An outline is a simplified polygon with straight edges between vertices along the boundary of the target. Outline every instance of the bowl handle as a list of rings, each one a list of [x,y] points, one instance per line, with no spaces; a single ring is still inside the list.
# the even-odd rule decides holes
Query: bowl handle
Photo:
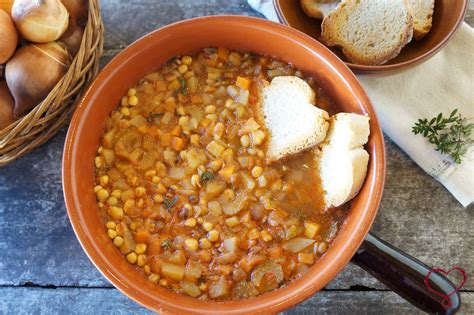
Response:
[[[437,272],[430,273],[432,268],[397,248],[387,243],[370,232],[366,237],[362,245],[352,259],[352,262],[368,272],[396,293],[420,309],[428,313],[445,314],[453,314],[457,312],[461,305],[461,300],[459,292],[456,292],[456,286],[442,274]],[[425,285],[425,277],[430,274],[429,278],[430,286]],[[441,295],[442,293],[449,301],[444,299]]]

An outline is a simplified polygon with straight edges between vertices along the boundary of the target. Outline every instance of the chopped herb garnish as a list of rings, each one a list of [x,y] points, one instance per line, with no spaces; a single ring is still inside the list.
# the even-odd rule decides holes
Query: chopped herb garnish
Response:
[[[186,82],[184,78],[181,78],[181,90],[183,95],[186,96],[187,94],[187,89]]]
[[[166,209],[169,209],[173,207],[177,202],[179,198],[176,194],[172,199],[170,199],[166,198],[163,202],[164,205]]]
[[[209,181],[215,178],[215,176],[211,171],[207,171],[205,172],[201,175],[201,179],[205,184],[208,180]]]
[[[421,134],[429,140],[429,142],[436,146],[436,151],[439,151],[452,157],[455,163],[461,164],[460,163],[467,152],[468,146],[474,143],[471,133],[474,128],[474,123],[468,123],[468,119],[457,113],[457,108],[451,112],[448,118],[443,117],[442,113],[428,121],[428,119],[419,119],[417,123],[413,126],[412,131],[415,134]]]
[[[150,124],[155,118],[158,118],[164,115],[164,113],[154,113],[150,112],[148,118],[147,116],[147,120]]]
[[[170,246],[170,239],[166,239],[161,242],[161,248],[162,246],[164,250],[168,250]]]

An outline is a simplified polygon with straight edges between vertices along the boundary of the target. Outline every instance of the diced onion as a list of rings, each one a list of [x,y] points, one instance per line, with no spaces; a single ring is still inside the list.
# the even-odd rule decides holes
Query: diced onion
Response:
[[[299,238],[294,238],[284,243],[282,247],[285,251],[289,251],[295,253],[296,253],[302,250],[311,245],[315,242],[315,240],[304,238],[303,238],[297,237]]]
[[[218,280],[218,281],[214,283],[209,286],[209,294],[211,298],[215,298],[222,297],[228,294],[228,285],[225,277],[221,276]]]
[[[169,169],[169,176],[174,179],[179,180],[183,179],[185,176],[186,175],[185,168],[175,167]]]
[[[189,295],[193,297],[198,297],[201,293],[200,289],[199,288],[196,284],[193,283],[188,281],[182,280],[180,283],[182,289]]]

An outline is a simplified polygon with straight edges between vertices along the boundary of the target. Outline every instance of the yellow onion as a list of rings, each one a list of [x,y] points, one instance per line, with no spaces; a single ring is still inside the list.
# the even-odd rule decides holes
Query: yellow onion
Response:
[[[33,108],[43,100],[65,74],[69,66],[69,56],[65,45],[61,43],[54,42],[46,44],[29,44],[19,49],[9,61],[6,66],[5,76],[9,89],[15,100],[14,113],[14,118],[24,114]]]
[[[87,21],[88,17],[89,1],[87,0],[61,0],[61,1],[66,8],[69,13],[70,17],[70,23],[72,19],[78,25],[84,27]]]
[[[70,23],[67,31],[61,36],[60,41],[64,43],[67,47],[68,51],[70,54],[72,58],[76,55],[80,47],[84,31],[82,27],[77,25],[74,21],[70,21]]]
[[[69,15],[64,5],[58,0],[16,0],[13,5],[12,10],[12,16],[18,29],[24,38],[35,43],[47,43],[57,40],[67,29],[69,21]]]
[[[12,19],[4,10],[0,9],[0,64],[4,64],[13,54],[16,48],[18,41],[17,31],[16,30]]]
[[[13,4],[14,0],[0,0],[0,9],[2,9],[9,15],[11,15],[11,11]]]
[[[14,106],[14,102],[12,97],[8,89],[7,85],[5,81],[0,81],[0,130],[4,129],[5,128],[14,122],[12,114]]]

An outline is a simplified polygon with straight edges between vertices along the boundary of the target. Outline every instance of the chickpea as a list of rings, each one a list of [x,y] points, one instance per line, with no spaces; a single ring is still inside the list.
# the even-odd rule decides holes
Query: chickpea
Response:
[[[248,135],[244,135],[240,138],[240,142],[242,146],[243,147],[248,147],[250,144],[250,139]]]
[[[188,65],[184,64],[180,65],[178,68],[178,72],[182,74],[184,74],[188,69]]]
[[[251,173],[254,178],[257,178],[261,176],[263,172],[263,168],[259,166],[254,166],[251,172]]]
[[[190,65],[192,62],[192,57],[188,56],[184,56],[181,58],[181,62],[186,65]]]

